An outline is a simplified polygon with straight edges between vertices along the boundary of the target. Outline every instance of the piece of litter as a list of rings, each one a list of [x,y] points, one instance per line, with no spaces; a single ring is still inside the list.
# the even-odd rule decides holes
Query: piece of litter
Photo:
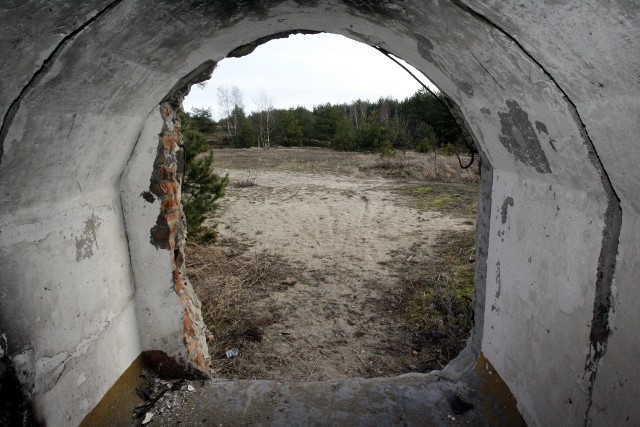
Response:
[[[187,391],[189,392],[193,392],[195,391],[195,387],[190,384],[188,385],[187,386]]]
[[[230,359],[236,357],[238,354],[238,349],[233,348],[231,349],[226,351],[225,356]]]
[[[144,425],[148,424],[151,420],[153,418],[154,414],[153,412],[147,412],[145,415],[145,417],[142,422],[141,424]]]

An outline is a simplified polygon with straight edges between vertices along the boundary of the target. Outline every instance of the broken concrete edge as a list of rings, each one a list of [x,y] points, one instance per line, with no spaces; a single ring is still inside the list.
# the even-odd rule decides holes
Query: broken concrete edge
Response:
[[[238,47],[233,50],[227,54],[227,58],[239,58],[251,54],[255,49],[261,45],[273,40],[287,38],[292,35],[300,34],[307,35],[318,34],[321,32],[308,30],[298,29],[294,30],[277,33],[272,35],[259,38],[247,44]]]
[[[153,172],[150,181],[150,192],[157,196],[160,202],[160,211],[155,224],[151,230],[151,242],[157,249],[168,249],[171,259],[172,281],[174,290],[178,296],[183,309],[181,324],[184,342],[188,355],[187,369],[195,369],[207,374],[210,364],[210,358],[206,339],[207,329],[202,318],[200,302],[187,277],[184,268],[184,247],[186,240],[186,220],[181,202],[181,187],[184,177],[182,173],[178,173],[179,165],[184,153],[179,117],[182,99],[189,89],[176,89],[171,100],[160,105],[160,113],[163,120]],[[204,74],[209,75],[215,65],[206,68],[205,73],[201,70],[195,75],[195,79],[203,78]]]
[[[211,78],[213,72],[217,65],[217,62],[213,60],[207,60],[199,66],[178,81],[172,88],[160,103],[160,105],[168,103],[177,111],[182,111],[182,102],[189,92],[193,85],[207,81]]]

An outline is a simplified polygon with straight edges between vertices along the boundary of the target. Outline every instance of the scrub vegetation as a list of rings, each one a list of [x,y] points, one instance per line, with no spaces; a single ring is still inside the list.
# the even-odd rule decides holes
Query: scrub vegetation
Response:
[[[474,234],[479,174],[477,165],[462,170],[453,154],[456,143],[444,142],[459,135],[432,95],[421,92],[404,101],[355,102],[348,105],[270,111],[268,116],[258,113],[245,115],[228,90],[229,114],[216,124],[208,110],[195,110],[181,117],[187,165],[184,204],[189,233],[186,262],[188,276],[201,299],[214,369],[221,377],[309,381],[359,376],[370,377],[440,369],[463,348],[473,323]],[[238,349],[237,357],[224,356],[229,349]],[[196,202],[209,190],[211,196],[204,202]],[[266,110],[272,103],[267,98],[261,103]]]
[[[447,155],[467,151],[464,134],[446,105],[448,101],[444,95],[420,90],[410,97],[401,101],[390,98],[381,98],[374,102],[359,100],[346,104],[325,104],[316,106],[310,110],[303,107],[280,109],[274,108],[274,100],[264,94],[255,102],[257,111],[248,114],[245,109],[242,91],[236,87],[231,88],[219,87],[218,92],[219,104],[223,117],[220,121],[220,133],[213,139],[218,145],[237,148],[282,146],[287,147],[320,147],[343,151],[376,152],[383,156],[392,156],[396,151],[437,152]],[[191,115],[201,119],[212,116],[207,110],[194,110]]]

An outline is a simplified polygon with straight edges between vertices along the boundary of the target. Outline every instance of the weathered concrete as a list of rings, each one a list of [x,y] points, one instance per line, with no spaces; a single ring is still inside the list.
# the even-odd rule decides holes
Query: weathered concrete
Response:
[[[409,374],[393,377],[368,379],[352,378],[331,381],[286,383],[264,380],[231,380],[195,381],[174,380],[170,382],[153,379],[146,383],[141,378],[149,378],[148,372],[136,364],[127,370],[96,408],[84,419],[82,425],[97,427],[139,425],[144,413],[135,418],[131,414],[143,403],[133,390],[135,386],[146,387],[154,399],[164,389],[165,393],[148,408],[154,426],[195,425],[287,425],[322,426],[326,425],[387,426],[431,426],[458,425],[519,427],[526,425],[516,408],[516,401],[491,366],[483,359],[477,370],[469,372],[457,380],[450,380],[435,373],[423,374]],[[501,394],[495,399],[492,394]]]
[[[199,334],[185,319],[186,307],[176,286],[177,254],[151,245],[148,234],[160,211],[160,202],[150,203],[139,195],[148,189],[162,125],[157,112],[158,104],[193,70],[255,40],[296,29],[333,32],[386,49],[420,69],[453,99],[492,170],[490,196],[484,190],[478,240],[487,270],[478,270],[478,311],[484,315],[465,358],[481,350],[512,391],[527,422],[532,425],[639,425],[640,409],[634,402],[640,391],[639,370],[633,361],[640,355],[637,302],[640,181],[638,148],[640,92],[640,7],[624,0],[543,2],[487,1],[380,1],[152,2],[137,0],[95,3],[67,0],[47,5],[32,1],[0,6],[3,22],[1,52],[6,60],[0,69],[2,128],[0,132],[0,264],[3,274],[0,304],[0,332],[7,337],[2,352],[8,354],[40,417],[52,425],[77,424],[141,352],[158,349],[168,359],[197,367],[196,354],[184,344],[186,330]]]
[[[323,426],[336,425],[375,426],[413,426],[488,425],[481,412],[476,396],[465,382],[440,381],[434,378],[416,375],[407,375],[394,378],[364,379],[286,384],[273,381],[217,381],[209,383],[190,394],[184,404],[166,414],[156,414],[155,425],[167,426],[176,425],[177,420],[186,425],[199,425],[210,423],[226,425]],[[473,402],[479,408],[460,415],[453,414],[446,397],[457,394],[465,400]]]

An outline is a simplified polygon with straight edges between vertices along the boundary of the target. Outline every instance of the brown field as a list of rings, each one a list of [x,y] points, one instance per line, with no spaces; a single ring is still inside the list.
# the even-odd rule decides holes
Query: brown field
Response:
[[[211,334],[209,344],[217,376],[233,378],[257,378],[297,381],[383,376],[442,368],[463,347],[472,325],[471,300],[473,293],[475,211],[477,200],[477,169],[460,170],[455,157],[436,156],[435,163],[433,154],[401,153],[386,159],[373,154],[348,153],[317,149],[214,150],[216,171],[229,174],[231,182],[226,195],[210,223],[217,224],[219,238],[212,244],[187,244],[187,272],[203,303],[203,312]],[[223,354],[232,347],[240,350],[237,357],[229,359]]]

